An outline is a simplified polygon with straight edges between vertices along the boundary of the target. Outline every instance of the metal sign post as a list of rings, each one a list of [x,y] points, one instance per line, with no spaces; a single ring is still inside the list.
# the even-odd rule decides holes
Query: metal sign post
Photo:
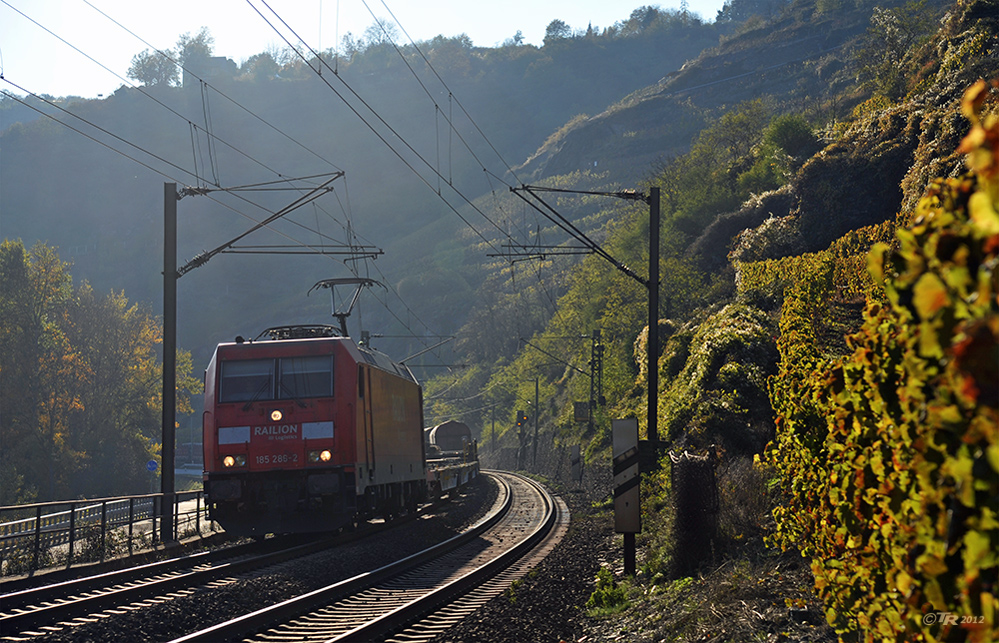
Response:
[[[624,570],[626,575],[634,575],[636,571],[636,555],[635,534],[641,532],[640,481],[638,440],[638,420],[635,418],[612,420],[614,494],[615,522],[615,532],[624,534]]]

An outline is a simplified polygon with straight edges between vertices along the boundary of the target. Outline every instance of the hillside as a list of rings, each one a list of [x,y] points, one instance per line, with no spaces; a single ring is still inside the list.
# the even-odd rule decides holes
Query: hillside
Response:
[[[717,28],[663,13],[658,22],[638,24],[628,16],[602,33],[577,34],[543,46],[473,47],[465,38],[441,36],[423,44],[420,56],[410,44],[395,50],[386,43],[371,46],[338,63],[337,73],[318,78],[304,62],[292,60],[276,74],[248,64],[236,77],[213,77],[207,86],[123,88],[103,100],[24,101],[56,117],[64,127],[6,96],[0,106],[0,192],[4,237],[53,244],[72,265],[75,279],[89,281],[99,292],[122,288],[131,298],[159,304],[162,184],[169,177],[181,184],[230,186],[344,170],[347,176],[332,185],[337,191],[274,226],[281,234],[257,233],[255,244],[287,244],[290,237],[314,246],[355,242],[385,251],[365,269],[403,297],[361,301],[366,328],[385,335],[451,334],[461,326],[485,276],[478,249],[465,258],[467,240],[485,234],[491,243],[499,230],[512,225],[503,214],[473,212],[468,203],[497,190],[497,180],[483,173],[479,157],[497,177],[506,174],[505,163],[525,158],[548,134],[580,112],[598,112],[718,41]],[[254,334],[270,324],[326,320],[328,302],[303,296],[316,280],[350,273],[337,259],[229,256],[216,258],[180,281],[180,344],[192,348],[197,363],[204,363],[213,344],[237,333]],[[246,230],[251,222],[295,199],[295,192],[184,198],[179,205],[180,264]],[[410,354],[424,347],[418,340],[386,340],[393,353]],[[449,84],[437,87],[423,56]],[[443,301],[445,290],[468,295]]]
[[[635,580],[621,578],[618,559],[594,556],[590,566],[619,573],[598,578],[581,627],[571,614],[558,622],[580,636],[637,640],[926,640],[983,641],[995,639],[996,546],[999,530],[993,518],[997,484],[999,301],[995,267],[999,225],[995,203],[999,6],[988,0],[935,8],[923,3],[864,9],[835,56],[821,55],[825,93],[790,93],[815,69],[766,97],[736,92],[733,101],[702,95],[704,124],[681,153],[664,137],[665,156],[631,180],[663,191],[659,378],[658,405],[660,448],[693,453],[715,463],[718,510],[712,513],[710,493],[682,488],[678,460],[660,459],[662,469],[643,476],[642,574]],[[492,372],[442,378],[428,393],[437,413],[473,417],[490,402],[512,414],[494,428],[482,418],[486,462],[510,467],[532,438],[510,430],[513,409],[531,408],[536,378],[544,400],[538,462],[526,467],[572,487],[563,462],[570,447],[581,444],[589,467],[583,487],[609,495],[610,419],[634,416],[645,425],[647,399],[645,293],[602,258],[589,257],[558,282],[565,288],[547,323],[513,361],[500,363]],[[649,155],[656,148],[634,134],[645,124],[685,122],[686,112],[654,99],[661,90],[650,88],[596,118],[573,121],[522,169],[552,185],[600,190],[600,177],[589,163],[597,150]],[[609,224],[600,246],[624,264],[641,267],[646,259],[647,208],[607,206]],[[741,83],[756,79],[771,31],[766,24],[719,46],[656,87],[703,75],[722,80],[731,41],[745,49],[753,32],[759,48],[748,47]],[[831,34],[844,25],[802,1],[774,19],[774,27],[812,15]],[[892,54],[881,38],[887,25],[913,27],[913,37]],[[572,403],[589,398],[596,423],[577,424]],[[503,618],[536,628],[526,610],[507,608]],[[569,339],[574,331],[601,329],[600,344]],[[964,626],[929,616],[938,613],[962,615]],[[553,591],[542,579],[527,589],[541,595]],[[607,401],[606,407],[593,398],[590,375]],[[599,355],[601,370],[581,371]],[[621,185],[611,172],[603,189]],[[542,259],[538,272],[555,267]]]
[[[665,70],[658,82],[633,93],[597,115],[573,121],[539,148],[517,171],[529,175],[532,181],[597,166],[625,183],[645,179],[652,165],[686,153],[691,141],[710,119],[742,102],[763,97],[776,112],[800,111],[821,122],[845,117],[862,96],[849,91],[856,70],[852,57],[859,39],[869,27],[870,5],[842,6],[833,11],[820,12],[813,3],[795,3],[769,21],[756,20],[741,27],[737,35],[723,37],[721,44],[703,51],[696,59],[686,61],[679,69]],[[946,3],[936,2],[937,11]]]
[[[129,139],[202,176],[239,176],[241,183],[339,168],[340,151],[349,157],[349,190],[297,218],[316,244],[343,238],[385,249],[384,257],[357,270],[388,282],[385,310],[364,309],[363,329],[456,335],[424,386],[425,424],[458,418],[472,426],[485,466],[525,469],[570,493],[595,547],[576,534],[571,605],[540,618],[509,598],[493,629],[530,637],[509,624],[520,615],[541,639],[546,627],[580,639],[679,640],[994,640],[999,533],[994,506],[999,493],[999,258],[999,78],[999,5],[996,0],[890,3],[799,0],[787,4],[737,0],[725,8],[744,17],[736,24],[690,24],[680,12],[637,10],[610,33],[577,35],[542,47],[471,48],[458,37],[427,45],[455,79],[452,89],[504,159],[516,159],[511,175],[473,163],[489,147],[444,145],[438,104],[405,93],[415,84],[385,47],[362,52],[339,72],[396,131],[374,127],[386,140],[405,137],[413,145],[397,155],[300,64],[278,76],[231,77],[217,93],[163,87],[157,98],[183,114],[213,109],[213,133],[250,153],[220,146],[211,158],[199,157],[197,128],[148,109],[147,96],[133,89],[71,108],[91,122],[126,131]],[[68,251],[76,276],[156,301],[161,178],[105,151],[84,154],[82,140],[45,118],[3,131],[0,176],[5,235],[47,240]],[[182,339],[200,364],[213,342],[272,323],[325,320],[327,301],[301,297],[311,283],[345,267],[298,257],[227,257],[192,273],[181,282]],[[645,445],[659,463],[644,474],[640,577],[622,580],[609,533],[611,419],[637,417],[644,438],[649,404],[655,404],[660,443]],[[234,195],[181,200],[182,256],[191,257],[248,226]],[[660,263],[658,389],[649,391],[648,289],[641,279],[650,258]],[[245,113],[225,103],[251,104],[323,154],[307,155]],[[623,189],[661,189],[660,246],[648,248],[650,207]],[[560,597],[560,574],[533,581],[526,596]],[[423,346],[418,340],[374,337],[378,348],[409,355]],[[505,188],[534,181],[554,189],[542,204]],[[570,480],[569,452],[583,452],[583,480]],[[682,475],[686,466],[711,471],[710,483]],[[968,617],[962,629],[934,620],[940,614]],[[580,599],[599,566],[606,566],[584,607]],[[538,431],[516,430],[517,414],[525,412]],[[583,240],[599,246],[600,254],[579,251]],[[284,196],[259,199],[276,210]]]

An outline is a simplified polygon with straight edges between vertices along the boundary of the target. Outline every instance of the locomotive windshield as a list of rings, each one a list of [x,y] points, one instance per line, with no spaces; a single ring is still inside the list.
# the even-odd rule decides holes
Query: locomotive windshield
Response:
[[[318,356],[283,358],[279,360],[279,398],[284,399],[293,399],[315,397],[327,397],[332,395],[332,356]]]
[[[254,360],[226,361],[221,364],[221,375],[219,401],[223,403],[232,402],[243,402],[255,399],[273,399],[273,389],[274,359]]]
[[[221,363],[219,402],[224,403],[262,401],[280,399],[296,399],[332,396],[332,355],[290,357],[275,359],[236,360]]]

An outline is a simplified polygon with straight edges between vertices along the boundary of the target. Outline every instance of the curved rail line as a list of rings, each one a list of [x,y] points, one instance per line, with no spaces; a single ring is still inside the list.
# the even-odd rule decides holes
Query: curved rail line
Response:
[[[382,639],[441,609],[487,583],[536,548],[557,525],[564,525],[568,515],[565,505],[556,502],[541,486],[527,478],[511,473],[490,472],[501,484],[502,511],[493,513],[465,532],[441,544],[392,564],[247,615],[177,639],[173,643],[239,640],[264,641],[350,641]],[[493,582],[492,593],[499,593],[510,584],[509,579]],[[481,597],[467,599],[464,613],[481,605]],[[439,632],[445,621],[436,616],[432,627]],[[531,566],[525,563],[520,574]]]
[[[390,525],[395,526],[413,519],[422,512],[417,512],[388,523],[369,524],[339,536],[314,539],[308,542],[288,547],[285,539],[268,540],[264,548],[281,547],[277,550],[260,553],[261,546],[257,543],[190,555],[7,593],[0,595],[0,636],[11,636],[21,633],[31,634],[59,623],[73,625],[73,621],[125,606],[129,609],[142,606],[143,602],[183,594],[186,590],[321,551],[335,544],[344,544],[372,536]],[[290,540],[301,543],[299,537]]]
[[[557,514],[555,525],[534,550],[490,579],[449,603],[441,606],[434,611],[424,615],[384,640],[388,643],[415,643],[432,640],[439,634],[447,630],[480,608],[493,598],[507,590],[513,582],[523,577],[543,560],[560,541],[568,530],[570,519],[570,512],[564,501],[558,497],[554,497]]]

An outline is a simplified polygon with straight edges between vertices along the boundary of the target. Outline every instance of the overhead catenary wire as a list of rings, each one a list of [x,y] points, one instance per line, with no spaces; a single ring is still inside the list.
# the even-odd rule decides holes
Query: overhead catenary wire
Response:
[[[122,151],[107,143],[41,110],[11,93],[3,92],[6,96],[48,118],[117,154],[165,178],[178,183],[185,183],[154,166]],[[0,79],[21,91],[77,119],[91,127],[187,175],[194,176],[190,171],[176,165],[149,151],[114,134],[44,98],[5,78]],[[207,198],[256,224],[261,224],[258,220],[222,201],[212,197],[205,192]],[[298,240],[272,227],[268,227],[272,232],[304,247],[313,248],[310,244]],[[236,195],[247,203],[266,211],[271,212],[258,204]],[[296,222],[291,222],[300,225]]]
[[[162,107],[188,123],[189,126],[196,127],[191,119],[178,112],[173,108],[161,101],[141,87],[135,85],[128,80],[68,41],[34,19],[12,5],[6,0],[0,0],[4,4],[12,9],[20,15],[47,33],[89,60],[110,73],[158,104]],[[235,152],[256,163],[268,170],[277,174],[273,169],[269,168],[258,160],[226,141],[220,141]],[[183,69],[182,65],[165,54],[162,51],[156,50],[158,54],[163,56],[168,59],[172,63]],[[195,179],[196,185],[201,178],[196,174],[192,173]],[[210,140],[217,138],[210,134]],[[83,1],[93,8],[87,0]],[[219,187],[217,180],[213,185]],[[119,26],[122,26],[115,21],[112,21]],[[102,15],[108,16],[101,11]],[[197,149],[195,153],[197,156]]]
[[[624,273],[648,287],[649,285],[648,279],[640,276],[627,266],[621,263],[601,247],[534,192],[537,187],[523,185],[519,188],[511,188],[511,191],[540,212],[547,218],[589,248],[596,254],[602,257]],[[522,195],[519,191],[526,191],[544,206],[544,210]]]
[[[374,125],[360,113],[357,107],[350,102],[332,85],[327,76],[316,75],[368,128],[396,157],[428,187],[436,193],[433,186]],[[347,83],[337,74],[333,74],[355,99],[417,158],[434,174],[440,175],[439,171],[421,154]],[[265,0],[260,1],[297,40],[300,44],[308,50],[319,64],[330,69],[328,63],[297,34],[278,13],[271,8]],[[251,0],[246,1],[256,12],[315,73],[316,68],[312,66],[311,61],[254,5]],[[489,239],[465,217],[458,210],[452,203],[440,195],[441,200],[487,245],[495,249],[493,242]],[[473,202],[454,186],[449,186],[465,203],[484,218],[502,234],[506,235],[505,231],[481,211]]]
[[[156,47],[127,27],[88,1],[82,0],[93,10],[146,46],[154,50],[200,83],[203,91],[210,89],[233,105],[304,151],[338,171],[343,171],[341,168],[315,151],[231,97]],[[52,35],[131,86],[179,117],[189,122],[192,129],[197,129],[196,124],[163,103],[147,92],[142,87],[136,86],[49,30],[29,17],[24,16]],[[283,176],[280,172],[268,167],[253,157],[239,150],[223,140],[218,139],[225,145],[279,177]],[[338,193],[334,192],[340,207],[348,221],[350,217],[349,208],[340,199]],[[217,138],[212,131],[206,131],[211,145]],[[332,219],[337,220],[328,211],[321,210]],[[348,228],[349,224],[340,223],[344,228]]]
[[[453,188],[453,171],[452,138],[455,134],[466,150],[488,177],[490,173],[486,165],[475,152],[470,144],[455,127],[453,115],[453,106],[456,102],[464,115],[511,175],[516,179],[516,174],[458,99],[416,42],[383,0],[382,5],[393,19],[423,61],[447,92],[448,98],[448,115],[444,119],[448,126],[448,171],[447,184]],[[381,21],[374,13],[366,1],[361,0],[365,7],[411,74],[416,80],[435,108],[435,126],[441,111],[440,106],[426,85],[410,64],[405,55],[391,38],[391,35]],[[440,167],[440,138],[438,130],[436,138],[438,170]],[[443,175],[438,171],[438,192]],[[498,178],[503,184],[512,187],[504,179]],[[509,237],[508,233],[501,231]]]
[[[381,0],[383,6],[395,22],[407,37],[414,48],[434,74],[444,88],[448,90],[449,101],[453,99],[458,105],[462,112],[480,135],[504,165],[509,173],[519,182],[516,173],[506,161],[460,102],[454,95],[450,88],[437,71],[389,8],[385,2],[385,0]],[[475,157],[481,167],[485,165]],[[362,0],[366,7],[367,5],[366,1]],[[371,12],[370,8],[367,9]]]
[[[94,5],[88,0],[82,1],[105,18],[146,46],[150,48],[199,81],[204,83],[210,89],[229,102],[303,150],[337,170],[343,169],[299,141],[229,96],[206,80],[201,78],[191,70],[186,68],[179,62],[170,57],[130,29]],[[111,70],[73,46],[66,43],[88,58],[110,72]],[[55,33],[51,35],[60,38]],[[0,0],[6,4],[6,0]]]
[[[207,98],[206,88],[214,89],[217,93],[259,121],[319,159],[334,167],[335,165],[241,104],[214,88],[208,83],[194,74],[190,74],[200,82],[204,97],[203,102],[204,116],[207,127],[206,134],[210,147],[214,150],[214,141],[218,140],[239,153],[278,176],[279,180],[257,185],[268,185],[287,184],[303,180],[330,176],[326,173],[297,178],[286,176],[266,166],[256,159],[215,136],[211,129],[212,119],[210,109],[210,102]],[[64,109],[58,105],[39,96],[6,78],[0,78],[21,92],[30,95],[78,120],[112,138],[154,159],[187,176],[193,177],[195,183],[200,184],[203,173],[198,170],[197,147],[192,145],[195,155],[195,171],[193,172],[131,142],[75,114]],[[128,153],[78,128],[43,111],[12,94],[5,92],[11,98],[27,107],[117,154],[171,181],[182,184],[188,184],[188,181],[181,180],[133,154]],[[370,249],[353,242],[343,244],[320,232],[317,225],[316,230],[312,230],[296,221],[288,219],[288,222],[318,236],[321,245],[318,249],[308,243],[293,238],[285,233],[268,226],[271,231],[292,241],[296,247],[302,248],[302,253],[319,254],[327,256],[351,269],[347,262],[352,260],[335,258],[330,255],[343,253],[338,249],[328,250],[324,242],[328,240],[336,243],[337,248],[359,249],[371,256]],[[112,73],[110,69],[98,61],[28,16],[18,11],[24,17],[92,62]],[[192,139],[198,127],[193,121],[176,112],[141,88],[118,76],[127,84],[138,90],[144,95],[187,122],[192,131]],[[340,197],[340,191],[332,190],[341,209],[347,216],[346,222],[341,224],[347,233],[348,239],[355,238],[350,221],[348,196],[346,202]],[[208,195],[210,200],[254,223],[254,230],[259,229],[261,222],[228,204]],[[149,43],[99,9],[84,0],[86,4],[115,24],[148,46],[152,47]],[[254,187],[252,185],[218,189],[222,191],[236,192],[241,190],[248,191],[286,190],[289,188],[265,187]],[[213,177],[218,183],[217,154],[212,150],[210,163],[214,164]],[[237,195],[237,197],[249,204],[269,212],[265,207]],[[407,324],[397,316],[385,303],[386,307],[405,328]],[[227,249],[226,252],[242,252],[239,247],[235,249]],[[394,293],[404,305],[412,312],[398,294]],[[344,189],[345,197],[349,191],[345,183]],[[174,64],[184,69],[178,62],[171,59]],[[260,248],[253,248],[248,251],[259,252]],[[286,247],[278,251],[287,252]],[[6,0],[0,0],[9,6]],[[207,192],[197,192],[201,194],[207,194]],[[329,212],[324,211],[328,217]],[[425,323],[420,320],[426,328]]]
[[[161,101],[141,87],[136,86],[91,56],[46,27],[7,2],[7,0],[0,0],[3,3],[47,33],[89,60],[117,77],[121,80],[181,119],[188,123],[191,130],[192,146],[194,157],[194,171],[193,173],[168,162],[158,157],[157,159],[165,162],[184,172],[193,176],[195,184],[201,187],[201,182],[202,176],[198,169],[200,155],[201,160],[200,164],[204,167],[203,154],[199,154],[200,146],[200,138],[196,134],[198,126],[189,119]],[[115,20],[99,9],[93,6],[88,0],[83,0],[86,4],[116,25],[121,28],[140,41],[157,51],[158,54],[163,56],[171,62],[199,81],[202,85],[203,107],[206,102],[204,95],[204,87],[210,87],[203,79],[192,73],[177,61],[151,45],[119,22]],[[211,131],[207,131],[208,141],[210,149],[214,149],[214,140],[219,140],[225,145],[234,151],[265,169],[280,177],[282,174],[267,166],[257,159],[225,141],[217,138]],[[64,112],[82,120],[92,126],[126,143],[130,143],[121,138],[104,130],[74,114],[63,109],[57,105],[52,105]],[[216,187],[220,187],[218,184],[218,175],[217,164],[212,159],[217,158],[217,154],[210,153],[210,162],[213,167],[213,173]],[[280,132],[279,130],[237,103],[226,97],[229,100],[264,122],[277,131]],[[211,120],[206,108],[205,114],[206,124],[210,124]],[[13,83],[9,83],[26,93],[31,93]],[[338,170],[341,170],[328,161],[319,157],[327,163]],[[288,221],[295,225],[301,225],[291,220]],[[157,156],[147,152],[146,153],[155,157]],[[286,176],[285,182],[289,181]],[[187,183],[185,180],[181,183]]]
[[[382,5],[409,40],[413,47],[444,88],[448,91],[448,116],[444,118],[448,126],[449,145],[448,150],[448,161],[449,165],[447,183],[453,187],[453,171],[451,167],[451,136],[456,133],[467,151],[483,170],[488,181],[490,176],[494,176],[502,183],[510,187],[503,179],[490,172],[461,134],[457,132],[453,120],[453,104],[457,103],[464,114],[511,174],[516,178],[516,174],[457,98],[420,48],[388,7],[386,3],[382,0]],[[441,197],[441,182],[443,178],[440,168],[441,161],[439,123],[441,116],[440,106],[426,85],[413,68],[406,57],[392,39],[390,33],[383,23],[374,13],[366,1],[361,0],[377,26],[382,30],[386,40],[394,49],[406,67],[416,80],[434,107],[436,152],[437,164],[437,194]],[[557,310],[553,299],[544,287],[540,266],[536,266],[540,287],[548,298],[553,308]],[[495,196],[495,191],[490,182],[490,189]],[[317,56],[321,68],[322,58]],[[265,2],[265,6],[277,15]],[[500,228],[493,222],[494,227]],[[287,23],[282,20],[287,28]],[[513,262],[511,259],[511,271]]]
[[[214,89],[222,96],[229,100],[241,108],[245,110],[246,108],[240,104],[234,101],[223,93],[219,91],[202,79],[198,79],[201,84],[203,117],[205,125],[203,129],[198,125],[189,119],[178,113],[174,112],[177,116],[184,119],[188,123],[191,130],[192,137],[198,145],[191,145],[195,155],[195,164],[194,171],[192,172],[176,164],[174,164],[162,157],[146,150],[142,150],[144,153],[149,155],[154,158],[171,166],[176,170],[193,177],[195,183],[200,185],[203,178],[205,178],[210,173],[215,185],[219,185],[218,156],[214,149],[215,142],[219,141],[257,163],[261,163],[258,160],[242,152],[235,147],[217,137],[213,132],[210,102],[208,95],[209,88]],[[157,172],[169,179],[177,180],[176,178],[171,176],[167,173],[162,172],[158,170],[150,164],[142,161],[134,155],[125,154],[105,142],[99,140],[95,137],[87,134],[78,128],[69,127],[72,129],[92,140],[128,158],[134,162],[137,162],[147,168]],[[208,145],[207,150],[201,150],[200,145],[201,138],[199,135],[199,130],[204,131]],[[95,7],[88,2],[87,4],[106,17],[107,17],[134,36],[135,34],[116,21],[112,19],[106,14]],[[244,213],[239,212],[230,206],[223,204],[227,208],[256,223],[258,222]],[[109,132],[109,131],[98,128],[106,134],[116,138],[126,144],[130,144],[130,142]],[[94,62],[100,65],[100,63],[91,57],[74,47],[74,49]],[[140,88],[135,88],[152,99],[156,99]],[[309,244],[298,242],[304,248],[310,248]],[[297,222],[291,221],[296,225],[298,225],[304,229],[309,230]],[[329,237],[325,235],[320,235],[320,241]],[[266,168],[280,176],[281,174],[269,168]],[[58,36],[47,29],[51,35],[58,38]],[[247,110],[250,113],[255,117],[259,119],[260,117]],[[13,85],[23,91],[27,91],[19,86]],[[349,219],[348,219],[347,229],[350,230]],[[340,201],[339,194],[336,192],[338,201]],[[93,126],[93,123],[90,123],[84,119],[89,125]],[[269,126],[273,128],[271,124],[264,121]],[[176,181],[182,183],[188,183],[185,181]],[[135,145],[136,149],[142,149]],[[449,182],[453,182],[449,176]],[[427,325],[421,320],[425,327]],[[309,232],[318,232],[318,230],[312,231]],[[453,130],[453,125],[449,124]],[[343,203],[341,201],[341,207],[343,207]],[[258,205],[253,203],[257,207],[261,207]],[[394,293],[397,297],[398,297],[398,293]],[[405,325],[405,323],[400,320],[399,321]],[[408,312],[412,313],[411,308]],[[207,185],[207,179],[204,184]],[[261,166],[266,167],[262,163]],[[464,198],[464,194],[460,196]],[[68,124],[63,123],[63,124],[68,126]],[[291,140],[295,140],[288,137]],[[461,192],[456,190],[456,192]],[[400,301],[402,301],[400,296]],[[398,316],[395,317],[399,319]]]
[[[443,178],[442,172],[431,164],[416,150],[334,70],[334,75],[354,97],[412,153],[438,177],[438,189],[434,191],[434,186],[395,148],[377,128],[363,116],[357,107],[352,104],[333,86],[328,78],[319,73],[319,68],[324,66],[330,70],[328,63],[313,49],[299,35],[265,0],[261,2],[291,34],[301,46],[309,51],[316,62],[314,67],[312,61],[286,36],[249,0],[246,1],[260,16],[285,42],[290,49],[318,75],[320,79],[368,128],[380,140],[395,154],[400,161],[444,201],[446,205],[488,245],[495,248],[492,243],[474,226],[441,194],[439,181]],[[448,185],[471,207],[496,228],[498,232],[514,241],[512,237],[486,215],[449,180]],[[459,138],[477,161],[478,159],[459,133]],[[386,29],[376,17],[376,23],[387,33]],[[425,92],[429,95],[429,91],[423,83],[419,81]],[[455,129],[449,119],[449,131]],[[484,171],[488,172],[487,168],[479,161]],[[498,154],[493,145],[489,142],[490,147]],[[389,39],[390,44],[398,50],[394,43]],[[434,101],[435,109],[440,107]],[[413,72],[407,61],[407,67]],[[479,128],[480,135],[484,136]]]

